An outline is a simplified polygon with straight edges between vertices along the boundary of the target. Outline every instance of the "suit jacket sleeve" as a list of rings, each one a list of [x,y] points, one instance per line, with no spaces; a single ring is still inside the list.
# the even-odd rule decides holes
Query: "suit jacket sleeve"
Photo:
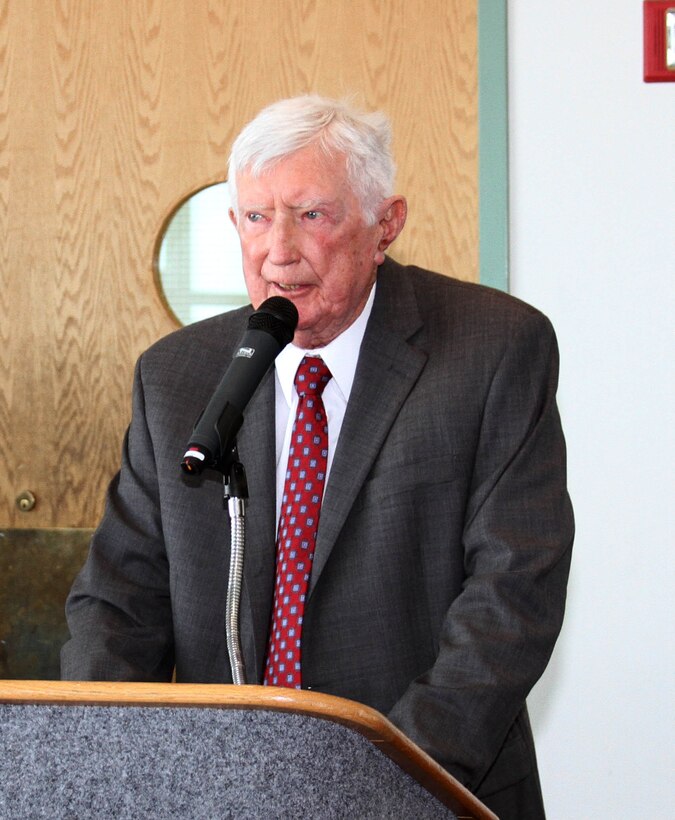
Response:
[[[169,681],[173,670],[173,642],[168,563],[164,546],[157,479],[152,440],[146,421],[141,358],[137,366],[134,380],[132,421],[124,440],[121,470],[111,483],[107,496],[105,515],[92,540],[86,564],[74,583],[66,605],[66,611],[71,638],[61,652],[61,675],[63,679],[88,680]]]
[[[463,541],[465,580],[461,593],[450,606],[442,626],[436,663],[414,681],[389,713],[394,723],[470,788],[477,788],[502,748],[529,691],[544,670],[562,622],[573,533],[572,513],[566,489],[565,448],[555,397],[558,372],[558,354],[553,330],[546,318],[533,310],[517,325],[492,376],[485,403],[464,520]]]

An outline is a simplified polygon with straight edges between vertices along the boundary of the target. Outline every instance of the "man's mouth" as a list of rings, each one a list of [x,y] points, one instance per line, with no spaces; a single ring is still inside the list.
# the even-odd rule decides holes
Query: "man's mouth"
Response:
[[[283,291],[290,292],[295,291],[302,288],[304,286],[300,284],[286,284],[275,282],[276,287]]]

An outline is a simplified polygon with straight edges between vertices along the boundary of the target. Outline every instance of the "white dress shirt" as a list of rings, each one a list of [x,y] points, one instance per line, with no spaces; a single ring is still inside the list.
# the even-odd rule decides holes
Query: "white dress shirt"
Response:
[[[328,422],[328,453],[326,483],[329,476],[336,447],[352,387],[361,344],[373,304],[376,286],[373,285],[367,303],[356,321],[335,339],[323,348],[309,351],[289,343],[276,358],[275,369],[276,470],[277,482],[276,509],[278,523],[283,493],[292,429],[295,419],[298,397],[294,384],[295,374],[304,355],[320,356],[331,371],[332,377],[326,386],[322,396]]]

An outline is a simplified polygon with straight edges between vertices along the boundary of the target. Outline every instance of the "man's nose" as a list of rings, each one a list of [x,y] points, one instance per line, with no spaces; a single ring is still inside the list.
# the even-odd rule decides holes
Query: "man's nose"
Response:
[[[298,255],[296,229],[292,219],[284,216],[281,216],[274,219],[269,235],[269,243],[268,258],[271,263],[277,265],[287,265],[297,261]]]

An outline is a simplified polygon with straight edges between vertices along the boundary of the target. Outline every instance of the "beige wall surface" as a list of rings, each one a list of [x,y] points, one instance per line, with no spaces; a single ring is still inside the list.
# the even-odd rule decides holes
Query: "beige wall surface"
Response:
[[[408,195],[411,217],[392,255],[465,279],[478,278],[477,56],[475,0],[362,0],[285,0],[279,2],[200,0],[0,0],[0,442],[2,505],[1,527],[89,527],[99,519],[106,485],[117,468],[121,438],[129,418],[130,384],[135,357],[150,343],[176,327],[158,294],[153,275],[153,255],[159,230],[179,200],[201,185],[223,179],[232,138],[261,106],[279,97],[308,92],[355,96],[364,106],[384,109],[393,119],[399,192]],[[38,502],[32,512],[19,512],[14,501],[23,490],[32,490]]]

